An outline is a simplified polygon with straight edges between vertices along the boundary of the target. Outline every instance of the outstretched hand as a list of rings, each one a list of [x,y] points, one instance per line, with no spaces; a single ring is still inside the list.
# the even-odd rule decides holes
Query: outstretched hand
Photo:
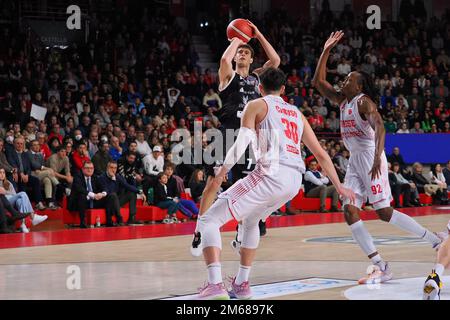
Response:
[[[342,187],[338,189],[337,190],[337,191],[343,198],[348,199],[350,200],[350,204],[354,204],[356,200],[356,196],[353,190],[352,190],[348,188]]]
[[[340,31],[334,32],[331,33],[330,36],[326,42],[324,46],[324,50],[330,50],[337,45],[337,43],[341,40],[344,35],[343,31],[341,29]]]

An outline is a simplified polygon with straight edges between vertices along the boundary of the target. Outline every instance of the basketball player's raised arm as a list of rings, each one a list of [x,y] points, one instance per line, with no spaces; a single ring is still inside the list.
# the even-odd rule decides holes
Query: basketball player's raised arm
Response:
[[[267,68],[272,67],[277,69],[280,64],[281,60],[277,52],[265,37],[254,24],[249,21],[250,26],[253,28],[254,32],[254,37],[259,41],[265,52],[269,60],[263,65],[263,67],[255,69],[253,72],[259,75],[261,73]]]
[[[383,120],[377,109],[376,105],[368,96],[363,96],[358,103],[358,110],[363,120],[367,120],[375,132],[375,142],[376,146],[373,167],[369,173],[373,181],[374,180],[381,175],[381,156],[384,150],[385,142],[385,129]]]
[[[233,67],[232,63],[237,51],[238,47],[245,42],[237,38],[233,38],[230,43],[230,44],[224,52],[221,58],[220,62],[220,66],[218,71],[219,83],[219,90],[227,85],[231,79],[233,75]]]
[[[324,96],[330,100],[338,104],[342,102],[344,98],[343,94],[337,92],[335,88],[326,80],[327,63],[331,49],[340,41],[344,34],[341,30],[337,32],[333,32],[325,43],[323,51],[319,59],[314,76],[312,80],[312,85]]]
[[[261,98],[248,103],[244,109],[243,116],[241,122],[241,126],[236,140],[232,147],[228,151],[223,164],[215,175],[219,179],[223,178],[239,160],[242,156],[250,143],[256,143],[257,138],[255,128],[256,122],[261,120],[267,112],[267,105]]]
[[[335,187],[337,192],[344,197],[350,199],[351,203],[354,203],[355,195],[353,191],[349,189],[343,187],[339,179],[333,163],[330,157],[326,151],[322,148],[316,136],[308,122],[302,114],[302,119],[304,127],[302,140],[308,148],[314,155],[320,165]]]

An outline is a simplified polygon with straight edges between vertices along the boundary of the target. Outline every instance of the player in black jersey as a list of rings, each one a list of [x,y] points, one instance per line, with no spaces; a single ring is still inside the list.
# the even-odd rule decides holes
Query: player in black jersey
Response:
[[[233,38],[230,44],[223,54],[220,61],[220,67],[218,72],[219,80],[219,94],[222,100],[222,108],[219,112],[219,119],[221,123],[221,131],[223,135],[224,145],[227,146],[225,133],[227,129],[239,129],[243,110],[246,104],[250,101],[260,97],[259,88],[259,75],[267,68],[272,67],[277,68],[280,63],[280,58],[275,50],[254,24],[250,23],[254,31],[254,37],[258,40],[269,59],[263,66],[250,72],[250,68],[254,58],[254,51],[251,46],[245,43],[238,38]],[[220,186],[214,183],[214,166],[208,166],[206,170],[208,176],[206,185],[201,199],[199,215],[201,215],[208,210],[214,201]],[[246,164],[236,165],[232,171],[232,177],[233,181],[237,181],[253,169],[252,160],[249,156],[249,152],[245,152]],[[198,256],[202,254],[201,241],[201,234],[195,229],[194,238],[192,242],[191,251],[193,255]],[[260,226],[261,235],[265,233],[265,223],[261,221]],[[223,148],[225,157],[227,149]],[[233,62],[236,64],[233,69]],[[232,142],[227,144],[231,146]]]

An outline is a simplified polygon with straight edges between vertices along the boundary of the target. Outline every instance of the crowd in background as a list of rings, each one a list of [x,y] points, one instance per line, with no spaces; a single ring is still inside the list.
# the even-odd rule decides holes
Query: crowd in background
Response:
[[[0,134],[0,165],[17,190],[28,190],[38,207],[57,207],[57,201],[70,188],[74,176],[82,171],[85,161],[93,161],[96,176],[103,174],[111,160],[118,163],[118,171],[131,184],[143,189],[145,194],[167,178],[177,178],[177,196],[186,188],[190,188],[194,200],[198,201],[204,186],[203,164],[184,164],[173,166],[170,151],[172,147],[171,136],[176,129],[186,129],[192,133],[196,120],[204,130],[220,127],[218,115],[222,102],[217,91],[217,78],[214,71],[200,68],[198,54],[192,44],[192,34],[182,29],[168,11],[156,5],[128,6],[119,3],[111,15],[92,16],[89,41],[84,45],[71,45],[67,49],[51,48],[35,45],[28,34],[17,32],[13,25],[2,28],[0,35],[0,123],[3,128]],[[424,21],[422,14],[414,14],[414,9],[404,5],[398,22],[383,22],[382,30],[367,30],[363,18],[354,16],[350,6],[337,16],[329,9],[328,2],[324,0],[322,11],[313,21],[293,20],[286,11],[269,12],[261,19],[249,16],[278,51],[281,59],[280,67],[287,75],[285,100],[297,106],[305,115],[333,160],[341,178],[345,175],[349,154],[339,137],[339,107],[321,96],[311,86],[311,80],[325,40],[332,31],[343,29],[346,35],[331,54],[328,66],[328,79],[337,89],[350,70],[362,70],[372,75],[375,91],[369,93],[377,103],[388,133],[449,133],[450,41],[450,14]],[[440,196],[450,183],[437,166],[432,175],[419,182],[420,164],[414,164],[414,172],[407,172],[406,164],[393,159],[391,181],[395,195],[411,192],[407,206],[417,204],[417,191]],[[212,21],[205,34],[211,41],[211,48],[220,57],[227,43],[225,33],[227,20]],[[47,108],[46,121],[37,121],[29,116],[33,104]],[[261,48],[256,46],[255,68],[266,60]],[[26,165],[15,155],[27,153]],[[306,148],[304,154],[307,164],[313,159]],[[399,165],[404,181],[395,170]],[[424,187],[429,184],[440,187]]]

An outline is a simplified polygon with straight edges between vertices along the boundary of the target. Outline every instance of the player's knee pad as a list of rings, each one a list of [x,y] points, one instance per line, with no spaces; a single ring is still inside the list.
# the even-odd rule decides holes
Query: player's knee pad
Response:
[[[258,247],[260,239],[260,232],[259,228],[258,221],[254,222],[248,222],[244,221],[244,222],[240,228],[242,229],[242,240],[241,247],[251,249],[255,249]]]
[[[233,218],[229,212],[228,207],[227,200],[223,199],[218,199],[209,210],[199,217],[197,230],[201,233],[203,246],[204,248],[211,246],[217,247],[221,249],[220,227]]]

